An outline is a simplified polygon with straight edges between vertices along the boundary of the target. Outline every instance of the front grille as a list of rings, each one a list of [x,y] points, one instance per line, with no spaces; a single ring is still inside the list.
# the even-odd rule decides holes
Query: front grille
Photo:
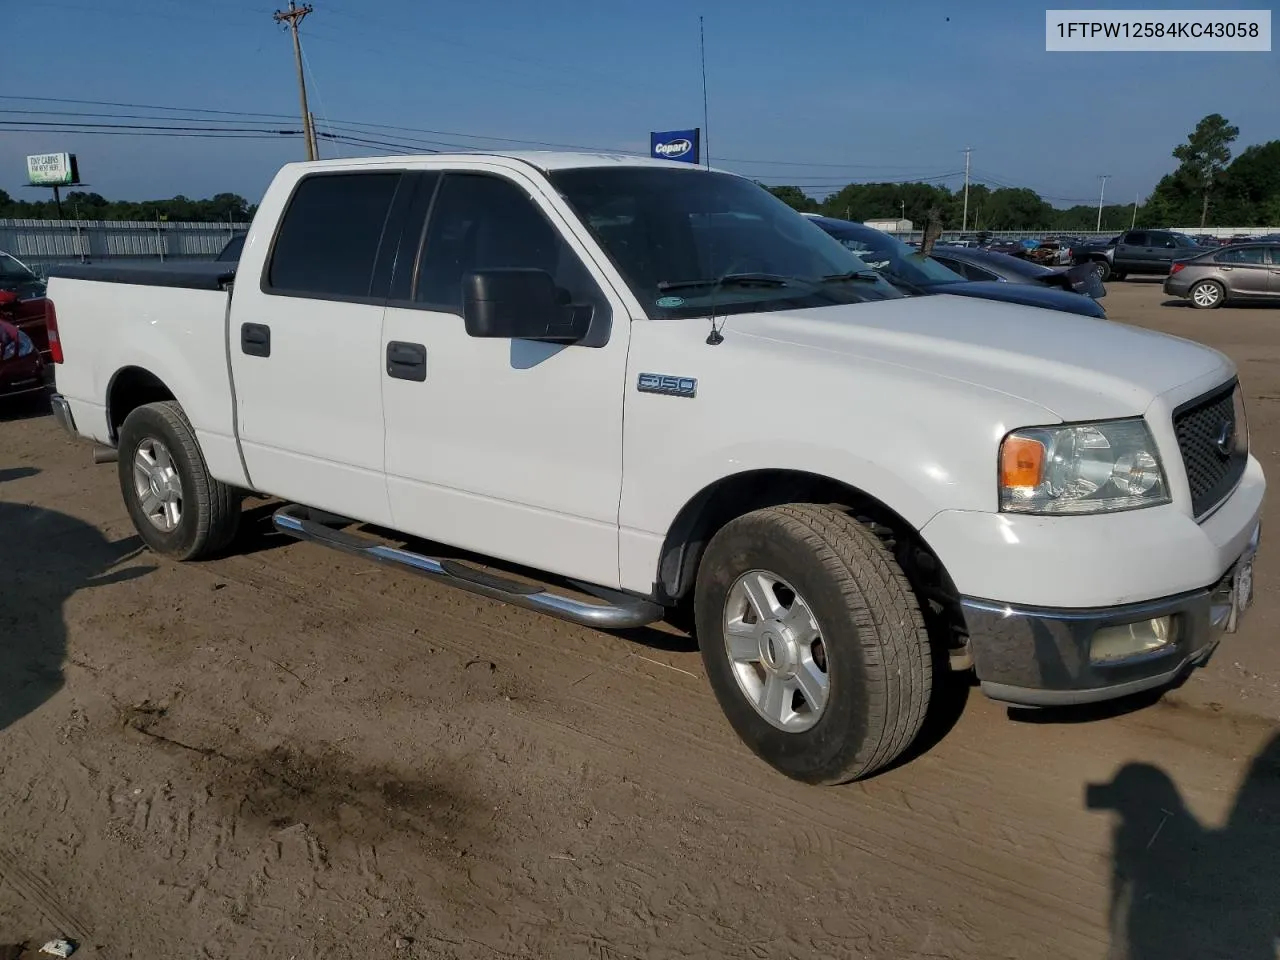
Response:
[[[1233,396],[1237,384],[1233,381],[1191,402],[1175,411],[1173,422],[1191,493],[1193,512],[1197,520],[1217,505],[1233,490],[1243,474],[1248,455],[1242,446],[1224,455],[1217,446],[1225,423],[1235,419]],[[1247,427],[1242,422],[1234,427],[1243,432]]]

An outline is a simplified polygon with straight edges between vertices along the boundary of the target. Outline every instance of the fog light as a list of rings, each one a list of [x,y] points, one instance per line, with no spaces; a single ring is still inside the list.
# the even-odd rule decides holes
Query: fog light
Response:
[[[1093,663],[1104,663],[1118,661],[1158,651],[1174,643],[1177,638],[1177,620],[1170,615],[1153,619],[1127,624],[1104,627],[1096,631],[1091,639],[1090,658]]]

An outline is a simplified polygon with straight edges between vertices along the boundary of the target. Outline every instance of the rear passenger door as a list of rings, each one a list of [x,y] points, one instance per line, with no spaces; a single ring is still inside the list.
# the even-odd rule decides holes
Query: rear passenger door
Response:
[[[1149,238],[1146,231],[1130,231],[1121,237],[1120,242],[1116,245],[1113,256],[1113,268],[1120,272],[1144,272],[1152,255]]]
[[[406,232],[382,331],[387,364],[382,379],[386,429],[386,475],[395,529],[538,569],[610,587],[618,585],[618,513],[622,479],[622,409],[630,324],[628,311],[590,245],[529,179],[514,169],[479,168],[442,171],[427,210],[416,211]],[[587,345],[469,337],[462,316],[462,286],[471,270],[508,267],[545,269],[570,303],[588,305],[594,315]]]
[[[1267,248],[1270,263],[1269,270],[1269,276],[1268,295],[1272,297],[1280,297],[1280,245],[1272,245]]]
[[[1267,263],[1266,248],[1260,245],[1229,249],[1215,255],[1214,260],[1228,284],[1230,295],[1241,297],[1264,297],[1268,294],[1270,268]]]
[[[260,276],[238,276],[229,333],[239,439],[250,480],[259,491],[372,523],[390,522],[383,463],[382,358],[382,316],[401,223],[414,185],[413,178],[396,169],[309,174],[300,180],[288,198]]]

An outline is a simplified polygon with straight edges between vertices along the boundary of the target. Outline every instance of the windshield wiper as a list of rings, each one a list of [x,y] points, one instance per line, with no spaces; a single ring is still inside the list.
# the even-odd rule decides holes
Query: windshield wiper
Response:
[[[660,281],[656,287],[662,291],[708,286],[734,285],[742,286],[784,287],[791,284],[792,278],[763,273],[737,273],[714,278],[667,281]]]
[[[844,282],[849,281],[876,283],[880,281],[881,277],[876,271],[857,271],[824,276],[820,279],[824,283]]]

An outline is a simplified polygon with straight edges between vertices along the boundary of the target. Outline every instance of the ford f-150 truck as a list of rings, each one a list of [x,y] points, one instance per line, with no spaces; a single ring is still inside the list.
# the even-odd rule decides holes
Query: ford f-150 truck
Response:
[[[673,162],[607,155],[534,153],[335,160],[284,166],[267,191],[237,261],[150,269],[74,266],[51,270],[48,318],[56,368],[55,415],[71,433],[95,441],[98,460],[116,462],[124,501],[142,539],[157,553],[189,561],[231,548],[245,495],[279,498],[274,524],[285,533],[579,623],[614,630],[670,618],[692,625],[713,691],[741,740],[776,769],[803,782],[839,783],[883,769],[914,741],[943,670],[973,670],[988,696],[1029,707],[1096,701],[1171,683],[1204,659],[1249,605],[1264,490],[1232,362],[1208,347],[1115,323],[969,297],[905,297],[835,239],[747,178]]]

